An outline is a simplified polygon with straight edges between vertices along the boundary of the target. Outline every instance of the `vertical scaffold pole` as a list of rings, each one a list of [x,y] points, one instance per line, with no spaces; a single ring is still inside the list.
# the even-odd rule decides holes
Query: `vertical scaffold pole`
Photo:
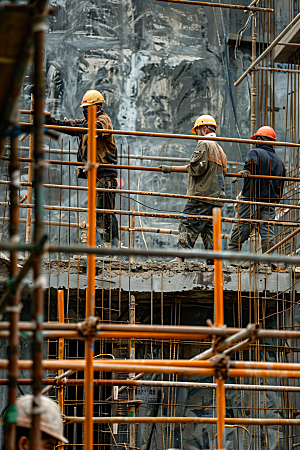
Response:
[[[214,272],[214,294],[215,316],[215,326],[220,326],[224,325],[224,315],[223,292],[222,260],[215,259],[214,262],[215,267]],[[215,377],[217,386],[216,392],[217,408],[217,433],[218,449],[223,449],[223,440],[225,424],[225,380],[222,378]],[[222,252],[222,233],[221,210],[220,208],[213,208],[213,231],[214,251]]]
[[[88,162],[89,166],[88,173],[88,247],[95,247],[96,243],[96,106],[88,106]],[[85,450],[93,450],[93,382],[94,374],[93,367],[94,343],[94,339],[86,339],[85,346],[85,357],[86,361],[85,380]],[[86,317],[94,315],[95,311],[95,254],[87,254],[87,280],[86,303]]]
[[[64,317],[64,290],[62,289],[58,291],[58,317],[59,323],[64,323],[65,318]],[[64,389],[62,385],[58,391],[58,404],[63,415],[64,401]],[[59,338],[59,341],[58,356],[60,360],[63,360],[64,356],[64,338]],[[60,450],[63,450],[64,447],[62,442],[59,442],[59,446]],[[63,371],[64,370],[59,370],[57,375],[62,375]]]
[[[4,422],[4,444],[3,448],[6,450],[14,450],[16,442],[16,408],[15,403],[17,391],[18,366],[19,348],[19,335],[18,328],[20,295],[18,289],[16,293],[11,293],[9,300],[9,304],[6,309],[9,314],[10,332],[8,355],[9,362],[8,371],[8,400],[7,417],[13,417],[13,420],[8,420],[8,424]],[[19,198],[20,172],[18,160],[18,138],[12,137],[11,144],[9,168],[10,182],[10,236],[11,242],[17,244],[19,241],[18,224],[19,218]],[[16,276],[18,272],[17,263],[17,251],[10,252],[10,277],[12,278]]]
[[[34,118],[34,187],[35,209],[35,223],[33,237],[35,243],[39,243],[44,232],[43,225],[43,213],[44,193],[43,189],[44,163],[44,153],[43,149],[44,139],[44,72],[43,68],[44,58],[44,40],[46,27],[44,17],[44,9],[46,1],[38,3],[40,8],[37,12],[36,20],[32,27],[33,28],[35,49],[34,62],[34,97],[35,101]],[[32,427],[30,437],[30,450],[40,450],[41,443],[40,416],[42,412],[41,403],[41,394],[43,369],[42,365],[43,353],[43,335],[42,335],[44,316],[44,306],[43,277],[41,267],[42,255],[37,255],[33,264],[33,276],[34,280],[33,295],[33,349],[32,353],[33,359],[33,369],[32,369],[33,381]]]

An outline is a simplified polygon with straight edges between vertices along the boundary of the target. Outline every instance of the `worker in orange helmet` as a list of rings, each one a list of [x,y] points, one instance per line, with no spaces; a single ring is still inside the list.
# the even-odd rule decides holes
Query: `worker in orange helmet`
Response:
[[[39,409],[40,419],[39,428],[41,433],[40,450],[50,450],[57,446],[58,442],[69,443],[68,439],[65,438],[63,434],[63,422],[60,409],[57,404],[51,399],[45,396],[40,396],[40,404]],[[2,416],[2,422],[5,430],[12,421],[12,417],[16,425],[16,450],[27,450],[30,448],[32,421],[32,413],[33,395],[25,395],[18,398],[14,404],[7,407]]]
[[[280,157],[275,153],[274,146],[270,141],[276,141],[276,134],[273,128],[269,126],[263,126],[250,138],[255,141],[255,146],[247,154],[244,168],[240,173],[244,176],[243,188],[240,197],[241,200],[256,202],[262,202],[266,205],[261,205],[239,204],[238,209],[237,217],[243,219],[258,219],[267,221],[275,219],[275,207],[267,205],[270,203],[278,203],[282,196],[284,183],[284,179],[261,179],[247,178],[248,175],[265,175],[270,176],[285,177],[285,168],[284,163]],[[247,240],[255,225],[248,222],[244,223],[235,223],[232,228],[229,239],[228,251],[240,251],[243,243]],[[265,252],[274,245],[274,226],[267,223],[258,226],[261,238],[262,252]],[[239,178],[235,177],[231,180],[234,184]],[[238,261],[234,261],[230,265],[238,265]]]
[[[117,164],[117,149],[113,133],[97,133],[97,163],[102,164],[97,169],[97,179],[96,188],[101,188],[112,189],[109,191],[97,191],[97,209],[115,209],[115,192],[112,191],[117,187],[117,170],[110,166]],[[68,120],[66,117],[63,121],[55,119],[49,113],[45,113],[46,124],[73,127],[73,129],[62,132],[66,134],[77,137],[78,147],[77,160],[81,162],[87,162],[88,156],[88,134],[76,131],[76,127],[88,128],[88,108],[94,104],[96,107],[96,128],[113,130],[111,119],[102,108],[102,104],[106,102],[100,92],[96,90],[88,90],[83,97],[80,107],[82,108],[84,119]],[[109,214],[97,213],[96,218],[96,228],[102,247],[119,247],[119,237],[118,222],[114,213]],[[81,168],[78,173],[78,178],[87,178],[86,172]],[[102,166],[109,163],[110,167]]]

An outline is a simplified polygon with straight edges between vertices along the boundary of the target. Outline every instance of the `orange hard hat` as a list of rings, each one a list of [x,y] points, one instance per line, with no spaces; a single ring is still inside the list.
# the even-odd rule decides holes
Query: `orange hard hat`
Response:
[[[276,138],[276,134],[273,128],[269,126],[264,126],[260,128],[259,128],[255,134],[250,138],[253,140],[254,140],[259,136],[264,136],[269,138],[275,141],[277,140]]]

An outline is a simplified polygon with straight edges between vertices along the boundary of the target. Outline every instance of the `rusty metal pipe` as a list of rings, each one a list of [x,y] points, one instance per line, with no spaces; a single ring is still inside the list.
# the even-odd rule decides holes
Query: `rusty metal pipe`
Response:
[[[9,344],[8,357],[9,361],[8,372],[9,381],[8,390],[8,408],[12,408],[15,403],[17,392],[17,386],[16,382],[18,375],[19,341],[19,336],[18,325],[20,314],[19,306],[20,302],[20,292],[18,289],[9,295],[9,303],[6,309],[9,315]],[[18,224],[19,210],[19,193],[20,171],[19,164],[17,160],[18,150],[18,138],[12,138],[11,150],[9,167],[10,185],[10,224],[9,226],[10,238],[12,242],[18,242],[19,236]],[[15,450],[16,434],[16,422],[9,423],[4,432],[4,450]],[[17,262],[17,251],[10,251],[10,276],[12,280],[18,273]]]
[[[295,73],[300,73],[300,70],[288,69],[273,68],[267,67],[257,67],[256,70],[262,70],[267,71],[278,72]],[[155,0],[157,1],[159,0]]]
[[[99,134],[106,133],[104,134],[125,135],[147,137],[152,137],[174,139],[179,139],[198,140],[199,137],[191,135],[176,134],[164,133],[142,132],[137,131],[119,130],[102,129],[100,130],[96,130],[96,133]],[[217,137],[201,136],[201,140],[209,140],[213,141],[241,143],[245,144],[249,144],[253,145],[253,140],[249,139],[230,138],[222,137]],[[273,146],[296,147],[300,147],[300,144],[286,142],[274,141],[264,141],[265,146],[268,144]],[[61,126],[53,125],[45,125],[45,127],[59,131],[74,131],[74,127]],[[86,134],[89,130],[86,128],[76,127],[76,132]],[[18,125],[30,127],[30,124],[21,121]]]
[[[134,216],[152,217],[156,217],[172,219],[176,220],[185,219],[201,220],[210,221],[212,220],[212,216],[202,216],[188,215],[180,213],[176,214],[172,213],[167,214],[165,213],[157,213],[137,211],[114,210],[106,209],[95,209],[95,212],[105,214],[114,214]],[[297,227],[299,224],[299,222],[292,222],[273,220],[249,219],[240,219],[224,217],[222,219],[223,222],[232,223],[241,223],[262,224],[279,225],[293,227]],[[61,211],[84,212],[88,212],[88,208],[69,207],[59,206],[52,206],[44,205],[45,210]],[[32,208],[35,206],[32,204],[21,204],[20,202],[19,207],[22,208]],[[8,206],[8,202],[0,202],[0,206]]]
[[[141,191],[120,189],[96,188],[96,191],[103,192],[110,192],[126,194],[146,195],[153,196],[157,196],[175,198],[192,199],[196,199],[206,201],[214,201],[215,199],[210,197],[194,196],[190,196],[183,194],[163,193],[157,192]],[[292,205],[276,203],[270,203],[254,201],[239,200],[229,199],[218,199],[220,202],[227,203],[247,204],[254,205],[269,206],[273,206],[277,208],[292,209],[300,209],[300,206],[296,205]],[[74,190],[87,191],[88,187],[78,186],[65,185],[47,184],[42,185],[47,188],[54,188],[61,189]],[[31,183],[23,182],[19,185],[24,186],[32,185]],[[8,184],[9,182],[0,179],[0,184]],[[237,175],[235,174],[229,174],[232,175]],[[30,204],[30,202],[27,203]]]
[[[171,3],[187,4],[191,5],[206,6],[221,8],[237,9],[241,10],[252,11],[258,11],[272,13],[274,12],[274,9],[269,8],[265,8],[253,6],[247,6],[239,5],[227,4],[212,2],[195,1],[191,0],[155,0],[157,1],[161,1]]]
[[[93,423],[142,423],[194,423],[217,424],[217,417],[122,417],[116,416],[118,417],[93,417]],[[251,418],[225,418],[225,424],[240,425],[266,425],[264,426],[279,425],[287,426],[289,425],[300,426],[300,419],[263,419],[259,418],[255,419]],[[68,423],[83,423],[85,418],[76,416],[66,416],[64,420]]]

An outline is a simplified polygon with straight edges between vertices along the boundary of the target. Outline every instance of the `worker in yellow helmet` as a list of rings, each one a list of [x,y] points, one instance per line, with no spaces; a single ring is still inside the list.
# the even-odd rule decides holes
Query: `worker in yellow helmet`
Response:
[[[198,135],[199,139],[195,150],[191,157],[189,165],[183,166],[170,166],[164,165],[160,166],[162,172],[166,174],[173,172],[188,172],[188,183],[187,196],[195,196],[208,197],[210,200],[205,200],[189,199],[186,204],[183,213],[189,215],[197,215],[212,216],[212,211],[213,207],[222,207],[223,203],[217,200],[220,198],[225,198],[225,174],[227,170],[227,158],[222,148],[214,140],[201,140],[201,137],[215,137],[218,127],[214,118],[209,115],[201,115],[195,122],[191,132]],[[199,235],[201,235],[205,249],[209,250],[213,249],[213,225],[212,221],[192,219],[181,219],[179,226],[179,234],[177,244],[177,249],[192,249]],[[184,261],[179,255],[174,261],[179,263]],[[206,260],[207,264],[212,265],[214,260]]]
[[[83,97],[81,105],[83,111],[84,119],[69,120],[66,117],[63,121],[54,119],[49,113],[45,114],[47,124],[69,126],[74,127],[74,131],[62,131],[66,134],[77,137],[78,145],[77,161],[83,162],[87,162],[88,144],[88,138],[87,134],[76,131],[75,127],[88,127],[88,107],[95,104],[97,108],[96,119],[96,125],[97,129],[106,129],[113,130],[112,121],[102,108],[102,104],[106,102],[100,92],[96,90],[88,90]],[[100,238],[101,246],[108,247],[119,247],[119,241],[118,221],[114,213],[110,214],[97,213],[96,218],[96,228]],[[104,164],[117,164],[117,148],[113,134],[109,133],[97,134],[97,163]],[[112,167],[107,167],[100,166],[97,170],[97,188],[104,188],[115,189],[117,186],[117,170]],[[113,191],[105,192],[97,191],[97,209],[108,209],[113,210],[115,207],[115,194]],[[86,173],[81,169],[78,174],[79,178],[87,178]]]

